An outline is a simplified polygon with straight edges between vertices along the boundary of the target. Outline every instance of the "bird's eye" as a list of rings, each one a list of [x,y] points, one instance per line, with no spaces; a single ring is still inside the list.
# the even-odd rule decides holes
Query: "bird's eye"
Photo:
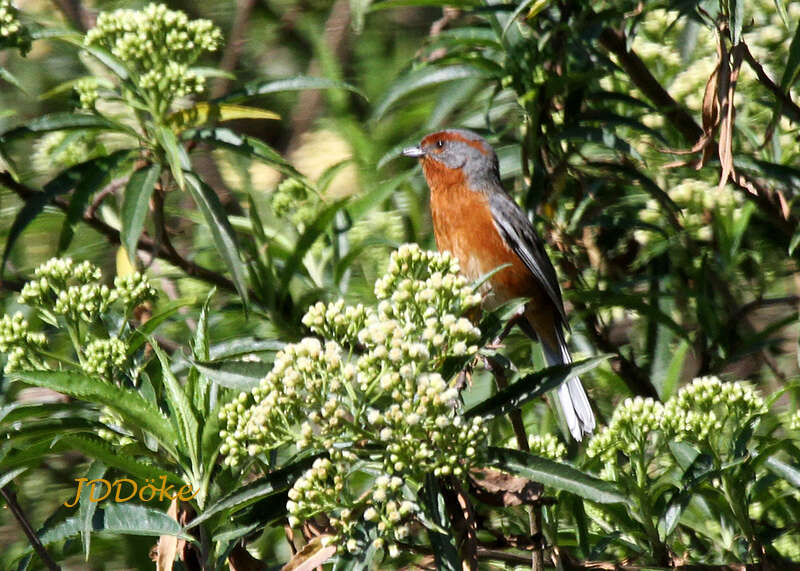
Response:
[[[440,149],[444,147],[444,141],[442,140],[437,140],[436,143],[436,147]]]

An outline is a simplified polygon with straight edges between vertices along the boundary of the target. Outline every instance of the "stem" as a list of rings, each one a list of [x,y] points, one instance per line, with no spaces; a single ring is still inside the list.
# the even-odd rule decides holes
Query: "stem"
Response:
[[[81,347],[80,338],[79,333],[78,326],[71,323],[67,322],[66,327],[72,344],[75,350],[78,357],[79,362],[82,368],[84,362],[83,353]]]
[[[750,550],[753,555],[755,560],[763,557],[764,550],[753,529],[752,522],[749,517],[749,511],[745,500],[746,494],[736,490],[736,486],[729,473],[723,472],[721,476],[723,493],[732,510],[734,517],[746,539],[749,545]]]
[[[641,455],[637,455],[634,464],[634,468],[636,475],[635,493],[642,513],[642,522],[644,529],[652,548],[654,557],[659,565],[669,565],[668,551],[666,546],[660,539],[658,531],[656,527],[653,523],[653,512],[648,494],[646,463]]]
[[[50,571],[61,571],[61,568],[56,564],[47,551],[28,521],[24,513],[16,500],[16,496],[8,487],[0,488],[0,493],[4,498],[9,509],[17,520],[31,545],[37,554]]]

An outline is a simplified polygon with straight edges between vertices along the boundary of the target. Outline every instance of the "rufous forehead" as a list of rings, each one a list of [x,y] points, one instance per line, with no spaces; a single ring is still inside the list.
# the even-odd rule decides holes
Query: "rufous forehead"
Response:
[[[465,137],[458,133],[454,132],[443,131],[443,132],[434,133],[427,136],[422,140],[421,145],[424,146],[438,140],[447,141],[455,141],[462,142],[476,149],[484,155],[488,156],[490,152],[482,142],[478,140],[472,140]]]

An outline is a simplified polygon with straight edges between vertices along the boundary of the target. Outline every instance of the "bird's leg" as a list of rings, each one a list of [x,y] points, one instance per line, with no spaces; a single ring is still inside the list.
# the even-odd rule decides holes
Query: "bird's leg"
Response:
[[[497,349],[502,347],[502,343],[505,338],[510,332],[512,328],[520,322],[524,315],[525,307],[523,304],[510,318],[500,333],[487,347],[490,349]]]

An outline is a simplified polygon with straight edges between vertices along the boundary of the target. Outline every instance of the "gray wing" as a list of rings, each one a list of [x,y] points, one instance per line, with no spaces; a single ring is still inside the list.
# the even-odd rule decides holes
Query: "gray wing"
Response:
[[[541,242],[526,215],[506,192],[491,192],[489,199],[489,204],[494,223],[501,236],[536,278],[556,307],[564,326],[568,328],[561,292],[555,270]]]

